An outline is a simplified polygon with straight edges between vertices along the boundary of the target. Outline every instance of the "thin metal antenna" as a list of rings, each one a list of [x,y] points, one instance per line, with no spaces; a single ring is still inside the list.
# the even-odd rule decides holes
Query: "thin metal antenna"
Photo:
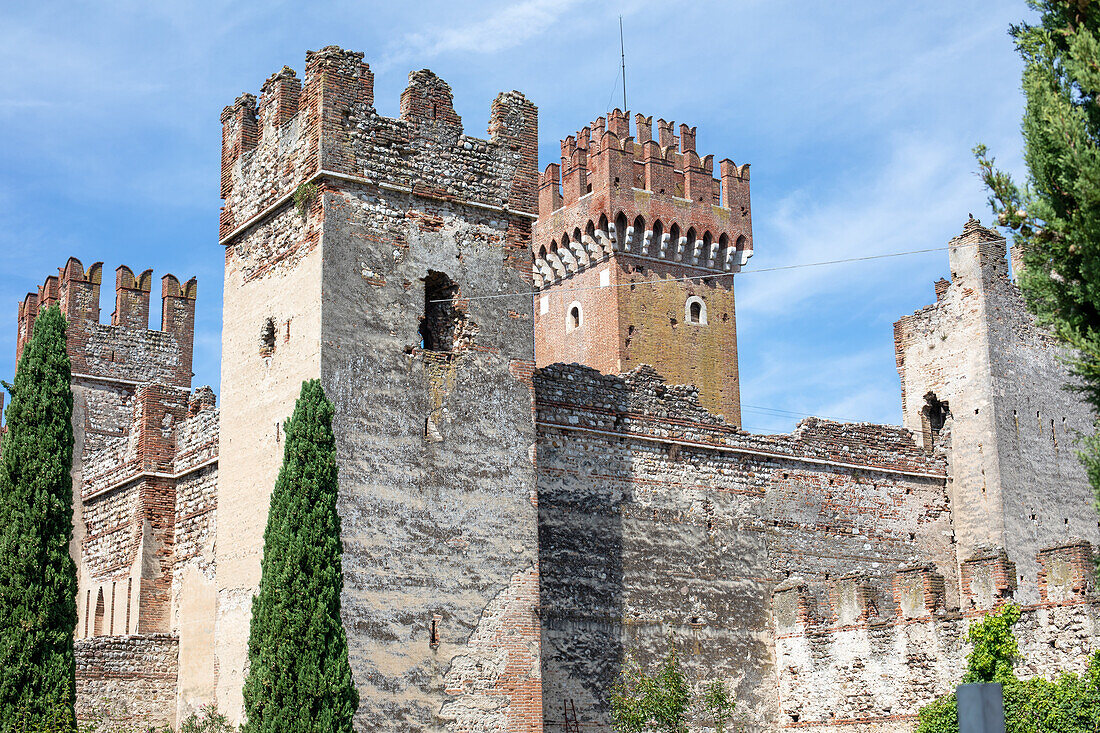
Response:
[[[619,18],[620,24],[620,33],[621,55],[623,86],[623,96],[624,100],[623,105],[623,110],[625,114],[627,110],[626,80],[625,73],[625,46],[624,42],[622,17],[621,14]]]

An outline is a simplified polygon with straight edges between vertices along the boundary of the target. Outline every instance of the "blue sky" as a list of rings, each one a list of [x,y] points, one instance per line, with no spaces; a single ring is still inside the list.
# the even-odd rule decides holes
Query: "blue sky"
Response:
[[[0,377],[13,374],[16,303],[70,256],[106,263],[102,318],[113,310],[112,273],[118,264],[186,277],[199,276],[199,299],[194,384],[218,387],[223,253],[217,242],[221,108],[244,90],[258,94],[263,79],[286,63],[302,74],[305,51],[331,44],[362,51],[376,74],[376,107],[393,117],[409,70],[429,67],[450,83],[467,132],[484,136],[490,102],[499,90],[520,89],[540,107],[540,165],[558,160],[558,140],[620,103],[618,14],[624,15],[629,102],[632,110],[698,126],[698,151],[751,163],[755,256],[736,281],[744,424],[753,431],[791,430],[801,413],[898,424],[901,416],[892,340],[892,321],[934,300],[932,281],[946,273],[946,252],[856,264],[753,274],[753,269],[945,245],[971,213],[988,221],[988,209],[969,149],[986,142],[1009,170],[1021,170],[1019,63],[1006,28],[1026,15],[1024,2],[829,3],[756,0],[713,2],[537,0],[514,2],[266,2],[70,2],[6,3],[0,15],[0,258],[0,301],[8,314],[0,331]],[[159,289],[155,287],[153,328],[159,320]]]

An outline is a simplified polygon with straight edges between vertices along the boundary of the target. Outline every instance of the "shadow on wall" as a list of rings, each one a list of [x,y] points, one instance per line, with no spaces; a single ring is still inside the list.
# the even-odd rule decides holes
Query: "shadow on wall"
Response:
[[[625,637],[625,616],[623,504],[627,499],[614,481],[630,474],[625,452],[615,451],[600,441],[546,440],[540,435],[538,488],[540,595],[542,622],[542,666],[544,722],[547,733],[573,731],[579,721],[583,727],[609,722],[609,697],[631,644]],[[549,466],[569,466],[569,470],[542,470]]]

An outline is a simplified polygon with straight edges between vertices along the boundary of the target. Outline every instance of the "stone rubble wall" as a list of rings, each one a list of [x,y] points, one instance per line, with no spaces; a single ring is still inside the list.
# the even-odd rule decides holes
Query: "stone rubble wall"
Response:
[[[801,579],[777,587],[774,596],[779,709],[778,727],[846,731],[912,731],[920,708],[940,696],[952,692],[966,670],[967,629],[993,607],[992,603],[963,613],[930,601],[926,605],[919,591],[915,603],[901,602],[894,614],[860,604],[856,595],[831,590],[832,605],[824,608],[825,618],[820,617]],[[1091,656],[1100,646],[1100,598],[1072,590],[1064,579],[1061,597],[1025,607],[1015,630],[1022,656],[1015,673],[1022,678],[1040,676],[1054,680],[1061,672],[1083,673]],[[870,596],[882,597],[890,591],[871,588]],[[857,580],[849,577],[836,585],[854,584]],[[902,584],[896,582],[893,593],[898,596]]]
[[[791,435],[747,435],[701,407],[695,388],[667,384],[648,366],[616,378],[576,365],[555,365],[536,371],[541,607],[543,631],[543,690],[546,730],[565,730],[565,710],[575,707],[581,726],[608,726],[607,697],[624,660],[631,655],[649,664],[665,656],[670,637],[693,684],[722,678],[733,686],[744,722],[754,731],[776,725],[774,645],[771,629],[771,588],[795,572],[823,580],[857,572],[884,579],[901,563],[926,558],[946,576],[953,575],[954,564],[943,461],[917,448],[907,431],[892,427],[807,420]]]
[[[99,637],[76,641],[77,681],[77,717],[83,723],[98,724],[103,731],[130,731],[174,725],[176,721],[175,690],[177,674],[178,638],[170,635],[147,635],[143,636]]]

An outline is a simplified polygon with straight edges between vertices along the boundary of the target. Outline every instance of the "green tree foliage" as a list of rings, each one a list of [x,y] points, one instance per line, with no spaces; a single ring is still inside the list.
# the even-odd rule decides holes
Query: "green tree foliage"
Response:
[[[1025,268],[1017,276],[1030,309],[1065,343],[1075,348],[1078,354],[1072,366],[1081,383],[1078,387],[1093,407],[1100,411],[1100,102],[1100,4],[1094,0],[1029,0],[1029,6],[1039,13],[1039,23],[1014,25],[1010,30],[1025,64],[1023,79],[1026,106],[1022,124],[1029,179],[1019,187],[1008,174],[996,168],[984,145],[975,149],[982,177],[991,192],[990,200],[999,222],[1013,232],[1014,246],[1024,253]],[[1081,455],[1095,493],[1100,501],[1100,438],[1086,438]]]
[[[714,725],[716,733],[724,733],[726,725],[732,717],[735,709],[735,703],[724,681],[720,680],[715,680],[705,687],[703,697],[703,704]]]
[[[968,629],[968,640],[972,646],[972,650],[968,657],[968,667],[962,681],[964,683],[987,682],[1009,682],[1015,679],[1013,666],[1019,655],[1019,646],[1012,629],[1019,620],[1021,613],[1020,608],[1014,604],[1005,604],[999,609],[989,614]]]
[[[200,712],[191,714],[180,724],[179,733],[235,733],[235,729],[225,716],[219,712],[213,702],[201,707]]]
[[[1041,678],[1018,680],[1013,671],[1013,663],[1018,657],[1018,644],[1012,630],[1020,615],[1019,607],[1009,604],[970,627],[968,638],[973,645],[963,682],[998,682],[1002,683],[1007,733],[1095,733],[1100,722],[1100,651],[1094,654],[1084,676],[1065,672],[1054,682]],[[953,693],[937,699],[920,710],[917,733],[958,733],[958,714],[956,697]]]
[[[20,358],[6,414],[8,431],[0,448],[0,733],[22,730],[72,730],[75,699],[75,659],[73,638],[77,621],[75,565],[68,551],[73,530],[71,476],[73,445],[70,361],[66,349],[66,322],[59,309],[54,305],[37,316],[31,337]]]
[[[265,534],[260,589],[254,599],[248,648],[250,665],[243,691],[247,720],[242,733],[350,733],[359,698],[351,676],[346,635],[340,617],[340,596],[343,586],[335,438],[332,429],[334,409],[317,379],[304,382],[292,416],[286,425],[284,459],[272,496]]]
[[[617,733],[641,733],[645,731],[661,731],[665,733],[686,733],[688,715],[692,702],[692,690],[682,670],[675,650],[671,650],[651,675],[633,658],[629,659],[610,697],[612,722]],[[703,690],[702,705],[714,724],[717,733],[721,733],[732,716],[735,705],[724,682],[715,680]]]

